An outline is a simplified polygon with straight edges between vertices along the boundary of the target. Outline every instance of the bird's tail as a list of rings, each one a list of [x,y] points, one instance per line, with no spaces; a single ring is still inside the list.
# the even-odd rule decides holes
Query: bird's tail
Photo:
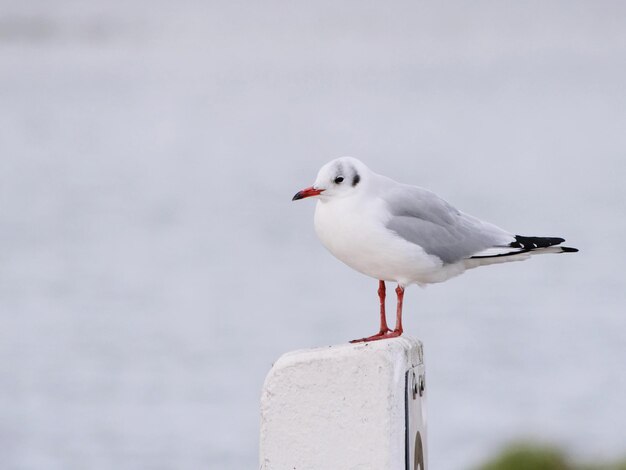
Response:
[[[559,245],[566,240],[558,237],[538,237],[515,235],[515,241],[505,246],[494,247],[474,255],[469,259],[482,259],[489,258],[510,257],[518,255],[527,254],[558,253],[579,252],[577,248],[568,247]]]

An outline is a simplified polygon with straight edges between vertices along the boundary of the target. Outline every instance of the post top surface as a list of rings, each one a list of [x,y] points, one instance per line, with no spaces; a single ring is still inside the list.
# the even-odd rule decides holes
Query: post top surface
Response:
[[[391,360],[396,361],[400,358],[405,361],[407,366],[412,367],[419,365],[423,363],[423,347],[421,341],[415,339],[407,336],[401,336],[401,337],[377,341],[351,344],[349,343],[309,349],[296,350],[283,354],[274,364],[273,369],[279,369],[292,366],[297,364],[328,360],[328,359],[349,358],[366,355],[386,356]]]

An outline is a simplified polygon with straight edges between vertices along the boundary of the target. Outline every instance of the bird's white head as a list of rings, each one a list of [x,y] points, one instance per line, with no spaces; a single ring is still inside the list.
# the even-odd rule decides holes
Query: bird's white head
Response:
[[[319,171],[317,177],[313,186],[304,189],[295,194],[292,200],[297,200],[318,195],[322,200],[353,195],[360,191],[367,182],[370,172],[366,165],[356,158],[350,157],[342,157],[331,161],[324,165]]]

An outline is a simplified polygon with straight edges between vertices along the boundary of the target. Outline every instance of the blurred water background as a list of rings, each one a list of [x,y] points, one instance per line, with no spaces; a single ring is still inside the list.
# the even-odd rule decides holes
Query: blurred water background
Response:
[[[334,344],[375,332],[377,325],[376,282],[346,268],[324,251],[313,234],[311,201],[291,202],[292,194],[313,182],[318,168],[333,157],[347,154],[361,158],[375,171],[434,190],[463,210],[524,235],[564,236],[582,252],[475,270],[439,286],[409,289],[405,298],[406,333],[424,340],[427,362],[430,464],[437,470],[469,469],[511,439],[528,437],[551,442],[587,459],[616,457],[626,452],[626,296],[623,248],[626,232],[626,4],[617,1],[441,2],[378,2],[46,1],[0,2],[0,453],[3,469],[257,469],[258,400],[263,379],[275,358],[288,350]]]

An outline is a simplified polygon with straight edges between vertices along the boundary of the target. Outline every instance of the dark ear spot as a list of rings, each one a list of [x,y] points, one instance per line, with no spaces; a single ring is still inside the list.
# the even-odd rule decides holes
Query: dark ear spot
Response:
[[[360,181],[360,175],[357,173],[355,173],[355,174],[352,181],[352,185],[353,187],[357,185]]]

